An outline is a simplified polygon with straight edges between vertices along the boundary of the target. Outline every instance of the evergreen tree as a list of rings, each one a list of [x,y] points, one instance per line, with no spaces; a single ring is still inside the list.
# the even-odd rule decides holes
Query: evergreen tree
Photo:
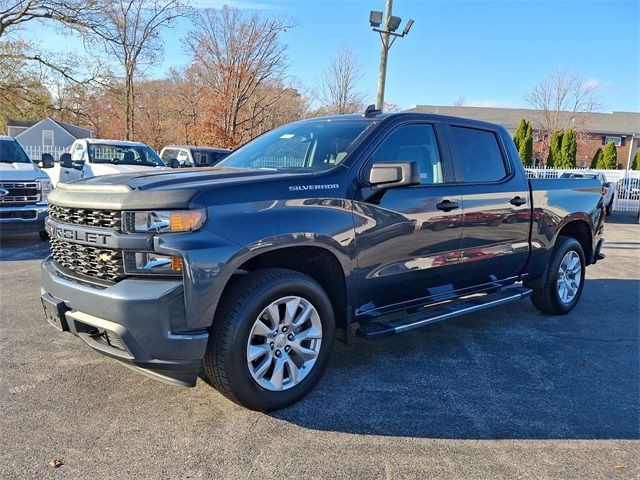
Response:
[[[558,168],[563,168],[568,169],[575,168],[576,164],[576,157],[577,147],[575,131],[571,129],[564,132],[562,137],[560,157],[560,162],[556,162],[555,166]]]
[[[556,167],[556,162],[560,162],[560,153],[562,141],[563,133],[562,131],[554,131],[551,137],[549,152],[546,163],[546,167]]]
[[[605,147],[603,151],[603,157],[600,168],[603,169],[617,169],[617,150],[615,145],[613,142],[609,142]]]
[[[640,170],[640,148],[636,153],[632,162],[631,169],[636,170]]]
[[[526,119],[522,119],[519,124],[518,128],[513,138],[515,144],[522,162],[526,166],[531,166],[533,161],[533,130],[531,124]]]
[[[599,169],[602,161],[603,153],[602,149],[598,148],[594,155],[594,156],[591,162],[590,167],[592,169]]]

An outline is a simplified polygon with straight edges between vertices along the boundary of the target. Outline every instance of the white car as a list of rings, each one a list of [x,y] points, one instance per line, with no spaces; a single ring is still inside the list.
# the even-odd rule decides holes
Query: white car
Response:
[[[79,139],[74,142],[70,149],[70,153],[63,154],[60,159],[60,171],[59,182],[68,182],[82,178],[121,173],[136,172],[148,170],[169,168],[160,158],[153,149],[144,143],[113,140],[89,139]]]

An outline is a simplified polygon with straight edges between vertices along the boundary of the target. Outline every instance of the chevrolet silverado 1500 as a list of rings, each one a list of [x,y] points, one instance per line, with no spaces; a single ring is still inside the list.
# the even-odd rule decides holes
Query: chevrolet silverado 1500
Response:
[[[600,181],[585,179],[547,180],[527,179],[512,140],[501,126],[459,118],[409,113],[384,114],[368,108],[367,113],[305,120],[274,129],[233,152],[218,167],[134,173],[90,178],[58,186],[50,196],[49,228],[52,255],[44,261],[42,299],[47,319],[60,330],[73,333],[92,348],[146,374],[173,384],[193,386],[199,375],[232,400],[253,409],[274,410],[296,402],[311,390],[326,368],[334,337],[346,340],[353,334],[369,339],[392,335],[530,296],[535,306],[546,314],[562,315],[572,311],[582,293],[586,268],[602,257],[604,210]]]

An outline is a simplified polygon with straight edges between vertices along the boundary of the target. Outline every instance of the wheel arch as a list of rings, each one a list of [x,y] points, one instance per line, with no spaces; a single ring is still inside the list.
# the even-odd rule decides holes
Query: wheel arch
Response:
[[[347,328],[351,314],[350,310],[352,303],[349,298],[355,293],[347,285],[348,272],[345,271],[344,263],[345,259],[341,262],[337,254],[325,246],[316,244],[308,245],[297,245],[277,246],[258,252],[243,261],[235,270],[225,285],[220,297],[221,300],[234,281],[241,276],[260,269],[269,268],[284,268],[304,274],[316,281],[325,291],[329,297],[333,308],[336,321],[336,328]]]
[[[570,220],[559,229],[554,242],[554,247],[560,237],[569,237],[573,238],[579,242],[584,252],[586,266],[591,263],[593,255],[593,240],[592,229],[590,225],[586,220],[579,218]]]

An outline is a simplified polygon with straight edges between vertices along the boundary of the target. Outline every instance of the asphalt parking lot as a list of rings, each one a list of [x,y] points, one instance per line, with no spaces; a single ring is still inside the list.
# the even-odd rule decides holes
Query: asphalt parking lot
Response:
[[[47,244],[29,236],[5,239],[0,245],[0,478],[292,478],[608,478],[640,478],[640,355],[639,340],[640,226],[615,215],[606,227],[606,260],[589,269],[583,297],[576,309],[566,317],[544,317],[527,300],[389,339],[336,344],[330,369],[311,395],[299,404],[272,414],[261,414],[237,407],[201,381],[193,390],[169,386],[144,377],[89,349],[78,338],[57,332],[44,321],[39,298],[39,263],[48,253]],[[57,470],[47,466],[54,457],[63,463]]]

